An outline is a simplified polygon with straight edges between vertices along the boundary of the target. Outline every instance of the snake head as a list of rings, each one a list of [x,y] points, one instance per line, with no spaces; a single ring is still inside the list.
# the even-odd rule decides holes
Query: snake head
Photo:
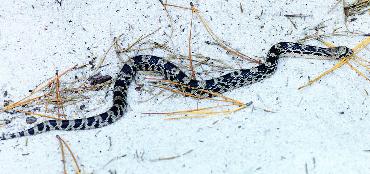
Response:
[[[338,55],[337,59],[342,59],[346,57],[350,56],[354,53],[352,49],[345,46],[338,46],[340,47],[335,47],[333,48],[335,53],[337,54],[335,55]]]

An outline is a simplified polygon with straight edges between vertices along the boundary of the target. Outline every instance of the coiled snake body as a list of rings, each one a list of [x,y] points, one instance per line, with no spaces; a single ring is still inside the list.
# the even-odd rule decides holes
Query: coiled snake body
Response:
[[[277,67],[279,57],[286,54],[296,54],[297,56],[308,55],[312,55],[326,57],[334,59],[340,59],[352,54],[352,50],[344,46],[329,48],[324,48],[289,42],[281,42],[272,46],[269,51],[265,62],[257,66],[250,69],[241,69],[221,76],[216,78],[202,81],[193,80],[176,66],[172,63],[158,57],[150,55],[141,55],[133,57],[124,65],[119,73],[114,85],[113,92],[113,106],[107,111],[98,115],[90,117],[70,120],[48,120],[40,123],[33,127],[26,130],[15,133],[9,133],[0,135],[0,140],[5,140],[20,137],[38,134],[53,130],[83,130],[99,128],[113,123],[122,117],[126,110],[127,103],[126,99],[128,87],[138,71],[154,71],[159,72],[163,75],[165,79],[181,84],[188,87],[180,89],[197,96],[210,97],[209,94],[196,89],[203,89],[214,92],[221,93],[246,85],[260,81],[272,75],[275,71]]]

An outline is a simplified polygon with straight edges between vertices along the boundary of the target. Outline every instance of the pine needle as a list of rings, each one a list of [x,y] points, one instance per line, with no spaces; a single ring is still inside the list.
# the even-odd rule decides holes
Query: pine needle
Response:
[[[76,173],[79,174],[81,173],[81,170],[78,164],[76,157],[72,151],[69,145],[58,135],[56,135],[56,137],[59,141],[62,153],[62,161],[65,161],[63,162],[64,167],[64,171],[66,174],[66,169],[65,162],[66,164],[64,151],[63,148],[64,145],[70,154],[73,160],[74,165]]]
[[[65,120],[65,118],[60,117],[62,116],[66,116],[63,114],[57,114],[57,116],[50,116],[45,114],[32,112],[28,111],[19,110],[15,110],[15,112],[23,113],[29,115],[42,117],[51,119],[60,120]]]
[[[59,146],[61,150],[61,154],[62,160],[61,159],[63,166],[63,173],[66,174],[67,174],[66,161],[65,157],[65,153],[63,143],[60,137],[58,135],[57,137],[59,142]]]
[[[370,44],[370,36],[368,37],[367,37],[358,44],[352,49],[354,53],[353,55],[346,57],[340,60],[338,63],[328,70],[327,70],[316,77],[312,80],[311,80],[306,84],[298,88],[299,90],[303,88],[311,85],[319,80],[323,77],[327,75],[346,64],[353,70],[358,74],[368,80],[368,78],[361,72],[357,69],[352,66],[349,62],[351,60],[359,57],[355,55],[358,53]],[[330,47],[333,47],[334,45],[332,43],[326,42],[322,42],[326,45]],[[368,66],[364,66],[365,68]]]
[[[261,60],[255,59],[248,56],[244,54],[225,44],[225,42],[218,37],[213,31],[201,14],[200,10],[195,7],[196,6],[191,6],[191,8],[185,7],[180,6],[172,4],[164,3],[161,0],[162,5],[165,7],[174,7],[187,10],[190,10],[197,15],[199,19],[203,25],[207,32],[216,43],[222,48],[232,54],[236,56],[249,61],[255,63],[261,64],[262,62]]]
[[[224,96],[221,94],[203,89],[199,89],[175,82],[174,82],[167,80],[159,80],[160,82],[192,89],[205,93],[212,95],[215,98],[209,98],[203,97],[185,92],[177,89],[173,89],[169,87],[162,85],[158,85],[156,86],[170,91],[176,93],[189,97],[193,97],[193,98],[210,100],[222,102],[226,103],[230,103],[228,104],[200,108],[187,110],[183,110],[171,112],[143,113],[144,114],[162,114],[170,117],[172,118],[166,118],[166,120],[191,119],[189,118],[204,118],[209,117],[220,114],[228,114],[236,112],[242,109],[246,108],[246,104],[240,101]],[[224,109],[223,111],[222,109],[226,107],[237,107],[233,109]],[[187,115],[191,115],[192,116],[187,116]],[[220,109],[222,110],[216,110]]]
[[[191,75],[192,79],[196,79],[195,74],[194,68],[193,68],[192,51],[191,47],[192,43],[191,41],[192,37],[192,31],[193,19],[193,15],[195,11],[196,10],[192,10],[191,12],[190,27],[188,41],[188,50],[189,64],[190,72],[191,70]],[[194,9],[195,9],[195,8],[191,2],[190,5],[191,3],[191,8]]]

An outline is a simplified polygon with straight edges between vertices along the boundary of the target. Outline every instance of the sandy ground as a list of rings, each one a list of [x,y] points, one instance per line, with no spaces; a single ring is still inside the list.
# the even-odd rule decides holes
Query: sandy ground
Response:
[[[161,112],[195,108],[199,103],[206,106],[214,104],[209,101],[200,101],[180,96],[171,96],[172,92],[164,92],[154,99],[141,102],[152,97],[151,93],[135,90],[133,85],[128,92],[129,110],[125,117],[114,124],[97,130],[67,132],[55,131],[36,136],[5,141],[0,141],[0,173],[63,173],[59,143],[55,136],[59,135],[68,142],[77,156],[83,173],[308,173],[370,173],[370,121],[367,117],[369,113],[369,82],[359,76],[346,65],[313,85],[302,90],[296,90],[310,79],[332,66],[338,61],[292,58],[285,58],[280,61],[277,72],[270,78],[258,83],[228,92],[226,96],[248,103],[252,101],[253,105],[235,113],[202,119],[192,119],[172,121],[164,120],[164,115],[146,115],[142,112]],[[79,1],[63,0],[60,5],[55,1],[20,0],[2,2],[0,10],[0,103],[2,108],[5,100],[16,101],[26,96],[35,86],[54,75],[55,71],[87,63],[93,57],[101,57],[111,44],[114,37],[123,34],[120,42],[124,45],[131,43],[140,36],[162,28],[148,40],[160,43],[167,42],[176,53],[187,55],[188,37],[191,15],[190,11],[169,7],[169,13],[173,19],[174,36],[170,37],[171,29],[169,20],[159,1],[125,1],[121,0],[93,1]],[[210,1],[194,0],[195,4],[217,35],[238,50],[252,57],[264,57],[272,44],[282,41],[296,41],[316,32],[315,27],[319,28],[319,34],[331,34],[335,30],[341,33],[345,31],[369,33],[369,13],[355,16],[345,22],[342,3],[336,4],[336,0],[278,0],[262,1],[216,0]],[[205,43],[212,40],[197,18],[193,17],[192,52],[229,62],[239,62],[219,48]],[[111,103],[111,94],[101,91],[91,94],[91,99],[85,102],[87,109],[86,116],[97,114],[107,109]],[[0,119],[12,119],[11,123],[0,128],[0,132],[9,132],[29,127],[23,114],[11,114],[0,112]],[[343,36],[333,36],[324,39],[335,44],[353,47],[365,37],[347,34]],[[122,64],[112,50],[107,56],[108,67],[101,73],[115,75]],[[144,54],[167,55],[162,50],[133,52],[128,55]],[[171,0],[170,3],[189,7],[189,1]],[[67,162],[68,173],[74,173],[73,164],[68,155]],[[360,55],[365,58],[370,56],[369,51],[364,50]],[[309,44],[323,46],[319,41],[308,41]],[[145,89],[153,89],[151,85],[145,85]],[[302,17],[286,17],[286,15],[297,15]],[[70,113],[80,105],[70,108]]]

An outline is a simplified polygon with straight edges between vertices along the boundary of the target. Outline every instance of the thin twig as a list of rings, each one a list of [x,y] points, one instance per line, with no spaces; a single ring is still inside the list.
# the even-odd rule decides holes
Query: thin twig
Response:
[[[63,164],[63,170],[64,172],[62,173],[67,174],[66,163],[65,157],[65,153],[63,143],[59,136],[57,136],[59,143],[59,144],[61,151],[62,160],[61,160]]]
[[[56,138],[58,138],[58,140],[62,142],[66,147],[72,157],[73,161],[75,165],[76,171],[77,174],[80,174],[81,170],[79,166],[76,158],[69,145],[58,135],[56,135]]]
[[[194,10],[192,10],[191,12],[190,27],[189,34],[188,43],[189,41],[188,46],[188,54],[189,62],[189,66],[191,73],[191,77],[192,79],[196,79],[195,74],[195,72],[193,68],[192,53],[191,48],[192,42],[191,44],[192,34],[192,25]],[[193,3],[191,2],[190,4],[192,9],[195,9]]]
[[[209,26],[205,19],[203,17],[198,9],[193,6],[192,8],[184,7],[176,5],[166,3],[162,3],[162,5],[167,6],[179,8],[187,10],[190,10],[197,15],[203,25],[208,33],[215,42],[222,48],[228,51],[232,54],[236,56],[249,61],[255,63],[261,64],[262,62],[261,60],[255,59],[248,56],[232,48],[224,43],[212,30]]]

